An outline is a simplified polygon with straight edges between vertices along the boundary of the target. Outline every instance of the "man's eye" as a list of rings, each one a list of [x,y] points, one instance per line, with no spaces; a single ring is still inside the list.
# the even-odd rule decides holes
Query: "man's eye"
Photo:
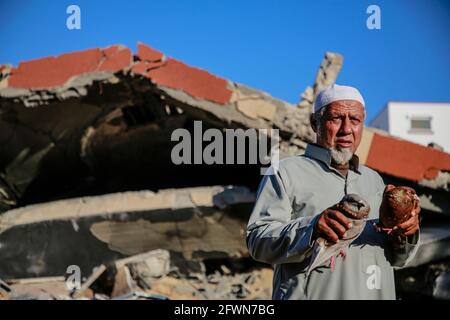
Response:
[[[356,125],[360,123],[362,121],[360,119],[354,118],[355,119],[351,119],[352,124]]]
[[[332,120],[330,121],[336,122],[341,120],[341,118],[337,116],[329,118]]]

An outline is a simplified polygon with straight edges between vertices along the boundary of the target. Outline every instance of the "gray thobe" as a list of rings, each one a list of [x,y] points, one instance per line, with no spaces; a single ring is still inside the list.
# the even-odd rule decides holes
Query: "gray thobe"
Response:
[[[385,234],[376,232],[372,222],[378,221],[380,206],[385,185],[378,173],[359,163],[357,156],[353,157],[347,176],[343,176],[331,166],[331,155],[329,150],[309,143],[304,155],[287,158],[280,161],[278,170],[274,170],[272,175],[266,175],[260,184],[255,205],[247,226],[247,246],[252,257],[257,260],[274,265],[273,299],[395,299],[394,268],[404,267],[413,257],[419,245],[419,232],[394,247],[387,239]],[[314,243],[312,236],[314,225],[320,213],[340,201],[344,195],[355,192],[369,202],[371,209],[366,225],[361,235],[350,244],[345,258],[336,258],[334,270],[327,266],[314,269],[307,277],[306,270],[309,264]]]

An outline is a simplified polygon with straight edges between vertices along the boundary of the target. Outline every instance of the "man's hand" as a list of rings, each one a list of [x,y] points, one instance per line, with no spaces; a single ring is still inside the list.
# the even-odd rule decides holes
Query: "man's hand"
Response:
[[[393,230],[397,235],[406,236],[410,236],[415,234],[419,228],[419,219],[420,207],[419,203],[418,203],[411,213],[411,217],[406,221],[394,227]]]
[[[313,235],[313,240],[320,236],[331,242],[336,243],[341,239],[342,239],[346,231],[352,227],[351,221],[346,217],[340,211],[336,210],[336,206],[332,206],[321,213],[315,225]]]

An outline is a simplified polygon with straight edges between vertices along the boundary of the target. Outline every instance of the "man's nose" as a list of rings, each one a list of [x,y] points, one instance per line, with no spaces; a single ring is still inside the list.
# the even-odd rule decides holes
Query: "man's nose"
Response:
[[[352,133],[352,129],[350,120],[347,116],[342,122],[340,130],[343,135],[348,135]]]

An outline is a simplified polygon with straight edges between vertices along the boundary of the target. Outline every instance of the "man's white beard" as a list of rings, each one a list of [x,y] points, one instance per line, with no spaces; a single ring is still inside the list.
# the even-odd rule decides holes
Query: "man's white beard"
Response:
[[[338,150],[334,148],[330,148],[332,160],[336,163],[342,165],[340,164],[344,164],[348,163],[353,156],[353,154],[350,148],[344,148],[340,150]]]

